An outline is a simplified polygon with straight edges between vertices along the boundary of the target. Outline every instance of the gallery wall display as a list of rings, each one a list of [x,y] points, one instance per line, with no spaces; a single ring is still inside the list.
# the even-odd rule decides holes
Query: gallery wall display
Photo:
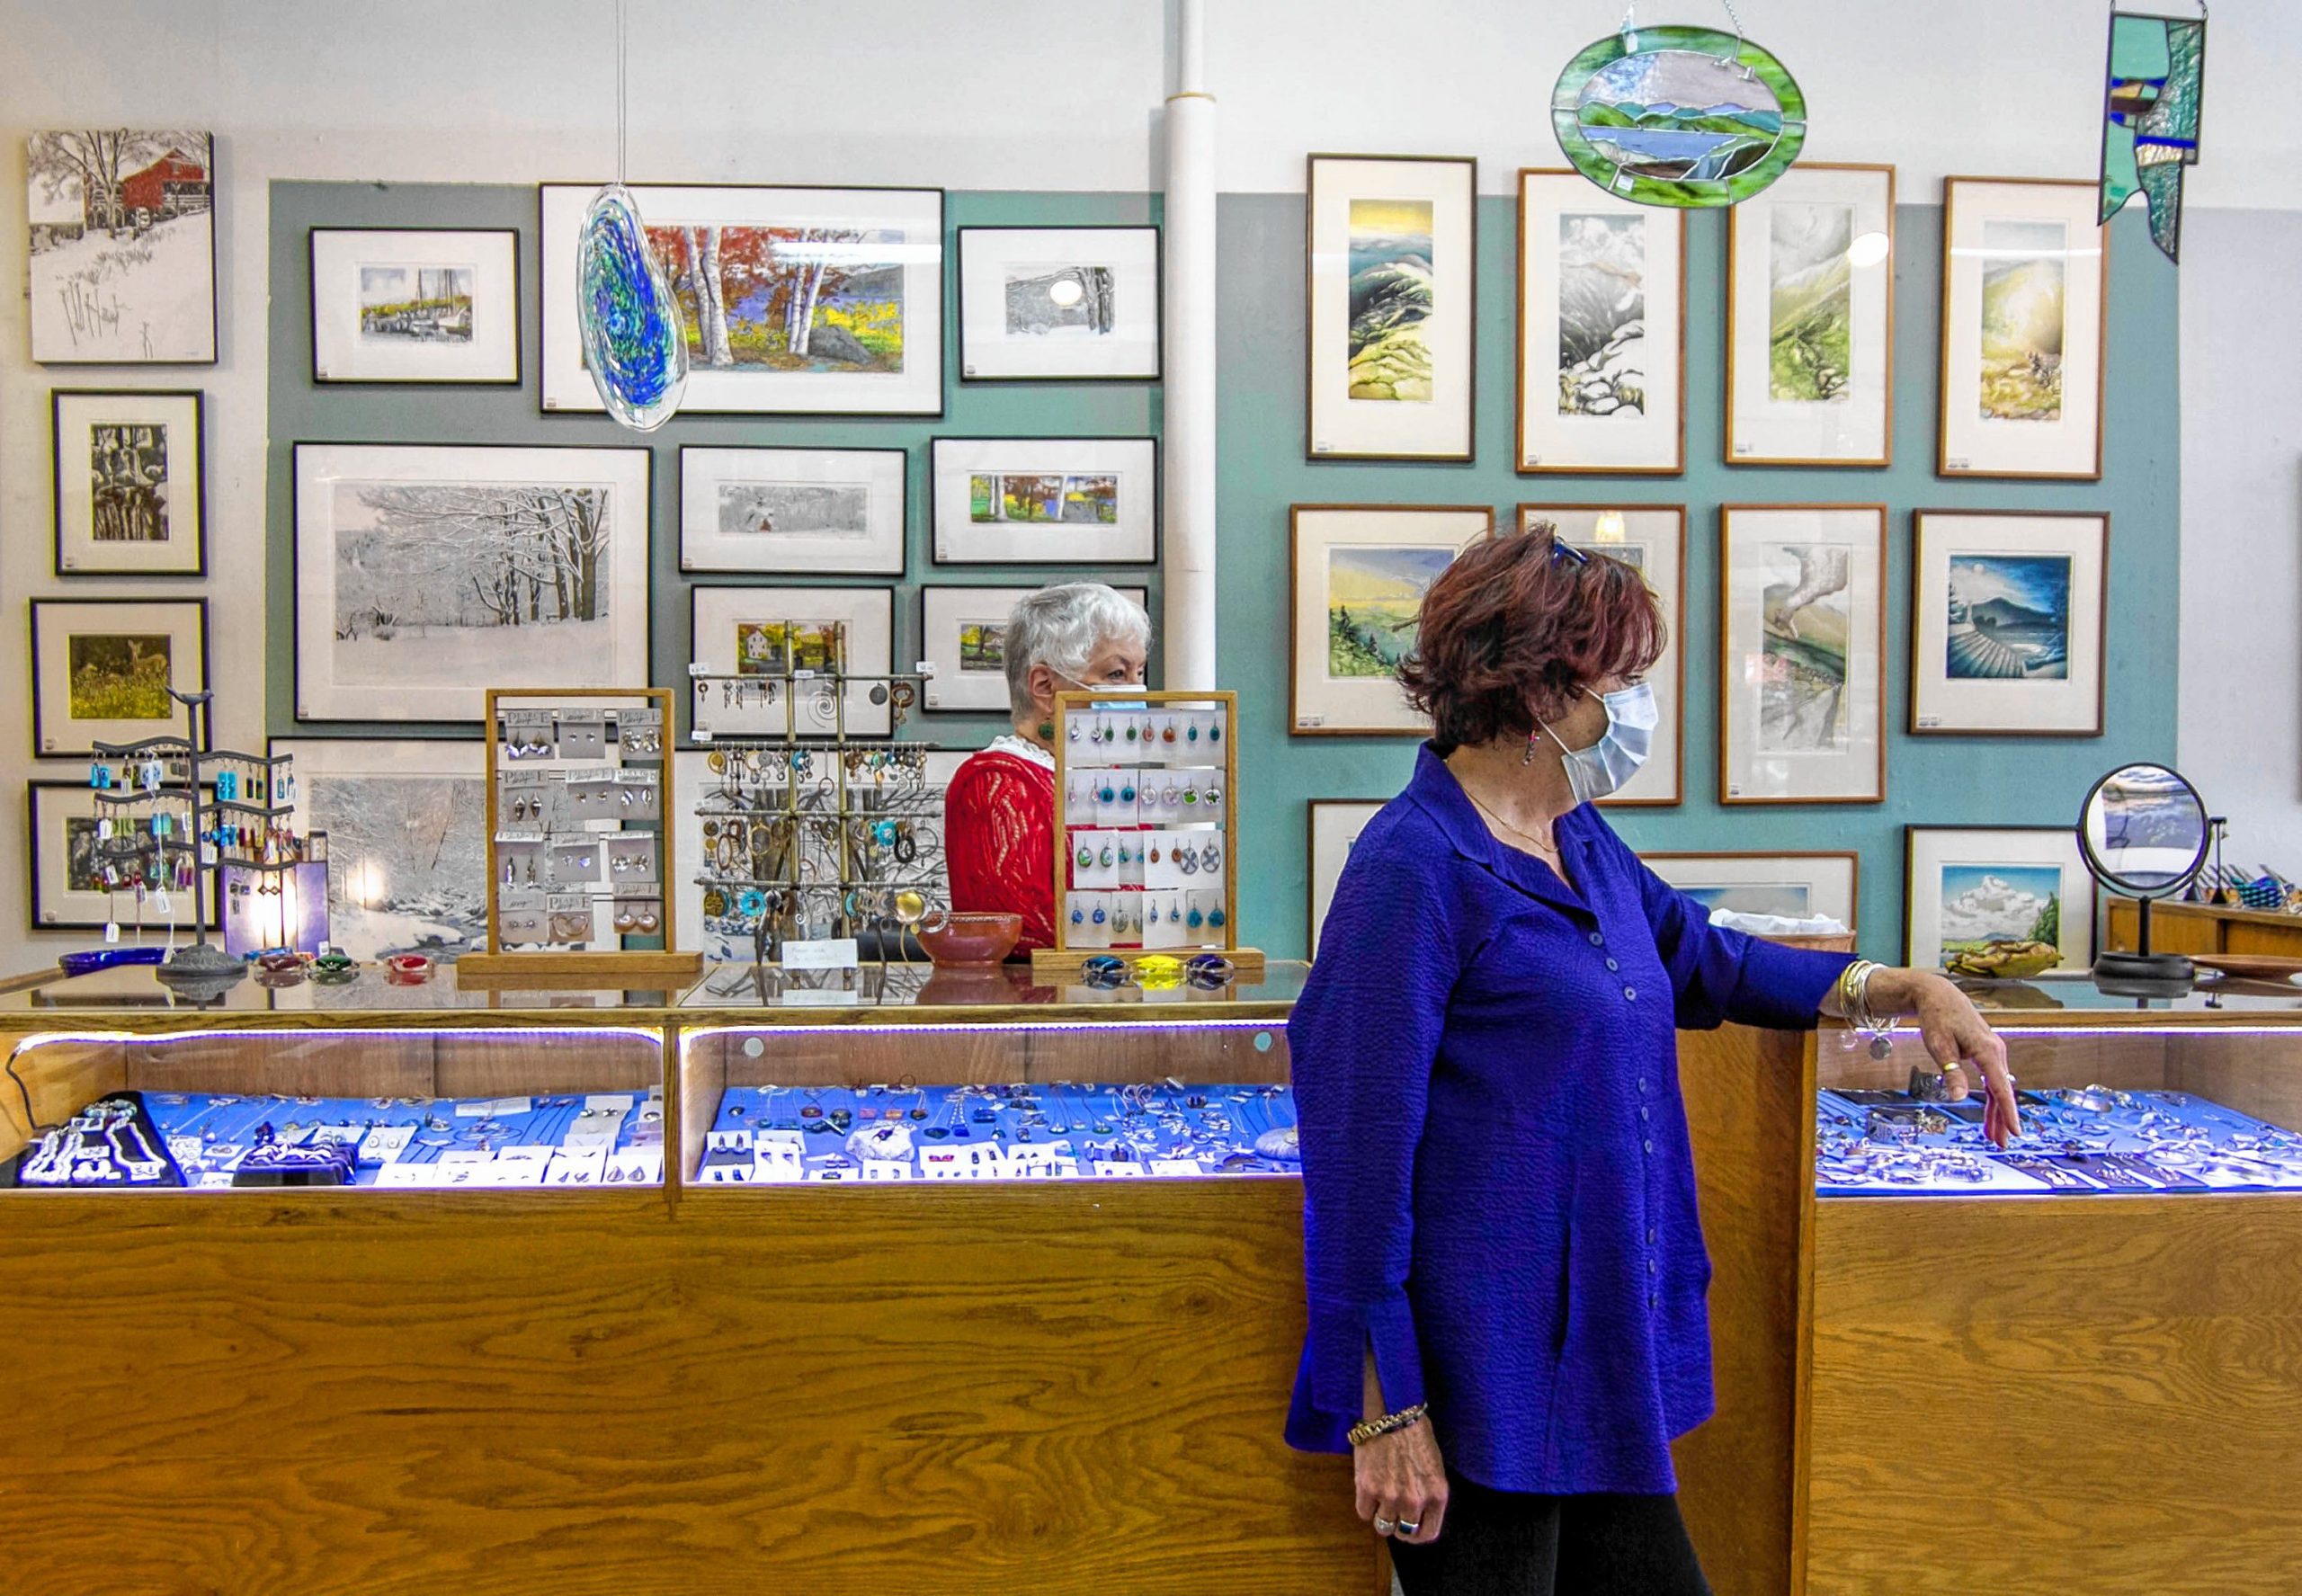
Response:
[[[1311,956],[1316,959],[1321,932],[1345,865],[1361,833],[1385,806],[1385,800],[1350,800],[1312,799],[1308,806],[1307,879],[1308,890],[1308,933]]]
[[[1913,515],[1910,733],[1916,735],[2099,736],[2103,729],[2109,516],[2073,512],[2005,513],[1921,510]]]
[[[1156,561],[1159,495],[1156,441],[1149,438],[942,438],[931,444],[934,564],[1149,565]]]
[[[308,233],[313,380],[318,383],[396,382],[517,385],[522,381],[518,230],[315,227]]]
[[[207,603],[204,599],[56,598],[31,600],[33,753],[40,757],[90,757],[95,743],[125,744],[153,736],[182,735],[184,712],[169,696],[170,690],[188,694],[205,691],[208,684]]]
[[[1516,508],[1516,525],[1522,533],[1547,522],[1556,528],[1558,539],[1568,546],[1623,561],[1640,572],[1660,603],[1666,631],[1665,648],[1646,673],[1666,735],[1655,740],[1646,761],[1616,793],[1599,801],[1602,807],[1671,806],[1682,803],[1684,737],[1685,668],[1682,630],[1685,607],[1685,507],[1522,503]]]
[[[1157,227],[1066,226],[1022,228],[974,227],[957,230],[962,380],[1157,380],[1161,371],[1160,234]]]
[[[28,142],[29,313],[32,359],[47,364],[212,364],[217,359],[212,138],[194,130],[68,129],[32,133]]]
[[[1891,463],[1895,260],[1895,167],[1801,163],[1762,192],[1728,210],[1726,458],[1729,464],[1886,467]]]
[[[1686,287],[1683,215],[1602,193],[1575,171],[1529,169],[1520,172],[1519,313],[1517,469],[1522,473],[1678,475],[1684,469],[1684,334]]]
[[[204,399],[201,391],[58,389],[51,391],[51,478],[55,528],[54,569],[58,575],[201,575],[205,574]]]
[[[164,880],[163,838],[154,833],[153,816],[101,804],[88,781],[32,781],[25,784],[28,823],[28,927],[33,931],[96,930],[116,923],[130,939],[139,931],[165,931],[172,918],[156,897],[107,886],[101,875],[100,822],[108,821],[113,829],[105,843],[115,868]],[[193,893],[172,894],[176,923],[189,927],[193,913]],[[219,895],[201,895],[208,899],[210,930],[221,927]],[[138,840],[132,850],[120,840],[123,826]]]
[[[1408,703],[1395,676],[1398,662],[1414,647],[1420,607],[1429,585],[1467,544],[1491,534],[1494,513],[1485,506],[1299,504],[1291,506],[1289,734],[1297,736],[1427,735],[1429,722]]]
[[[2100,479],[2107,332],[2108,235],[2097,219],[2095,183],[1950,176],[1944,183],[1941,404],[1938,471],[1943,476]]]
[[[900,576],[906,569],[907,452],[903,449],[727,448],[683,445],[680,450],[680,568],[684,572]]]
[[[1472,460],[1475,450],[1477,162],[1453,157],[1312,155],[1307,165],[1307,455],[1314,459]]]
[[[1004,638],[1013,607],[1036,589],[1027,587],[951,586],[927,585],[921,588],[922,638],[921,658],[934,667],[923,693],[923,709],[932,711],[994,711],[1004,716],[1010,709]],[[1147,609],[1147,589],[1121,586],[1115,591],[1138,607]]]
[[[638,185],[630,189],[683,312],[691,365],[682,412],[936,415],[941,414],[943,197],[941,190],[727,185]],[[542,307],[542,409],[555,413],[600,412],[604,406],[584,368],[576,311],[576,240],[584,212],[599,191],[590,184],[543,184],[540,189]]]
[[[2054,969],[2082,970],[2093,963],[2093,887],[2072,826],[1973,827],[1913,825],[1905,827],[1905,932],[1903,963],[1963,975],[2019,977]]]
[[[890,587],[691,587],[690,661],[715,677],[763,677],[757,691],[746,691],[739,682],[700,682],[691,704],[692,731],[711,736],[824,737],[843,730],[850,736],[887,736],[893,727],[887,685],[859,682],[836,690],[827,679],[834,670],[860,677],[887,677],[892,673],[894,593]],[[787,698],[765,681],[795,671],[822,672],[826,679],[816,691]]]
[[[532,682],[568,687],[638,687],[647,682],[650,451],[643,448],[297,442],[294,446],[295,699],[297,721],[479,721],[487,687]]]
[[[1639,858],[1670,887],[1698,900],[1708,914],[1718,911],[1798,919],[1826,916],[1851,929],[1856,926],[1860,856],[1851,851],[1641,851]]]
[[[1728,505],[1721,507],[1721,655],[1719,675],[1720,803],[1877,803],[1885,798],[1884,568],[1887,509],[1876,504]]]

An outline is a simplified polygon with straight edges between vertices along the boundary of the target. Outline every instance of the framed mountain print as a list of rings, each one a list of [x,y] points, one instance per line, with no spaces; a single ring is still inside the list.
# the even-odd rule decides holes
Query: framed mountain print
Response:
[[[691,366],[682,412],[937,415],[942,410],[943,196],[941,190],[700,185],[636,185],[630,191],[682,308]],[[548,413],[598,413],[604,408],[585,370],[577,320],[576,252],[582,218],[599,191],[592,185],[546,183],[540,194],[542,294],[542,409]]]
[[[1341,875],[1361,832],[1385,806],[1386,800],[1344,800],[1311,799],[1308,808],[1308,946],[1315,959],[1324,923],[1331,906]]]
[[[95,743],[124,744],[152,736],[184,735],[187,710],[170,696],[170,690],[187,694],[204,691],[208,684],[207,603],[204,599],[33,599],[30,603],[33,712],[33,753],[42,758],[90,756]]]
[[[722,677],[761,676],[758,691],[735,691],[736,682],[722,681],[716,694],[701,682],[691,701],[692,731],[700,736],[887,736],[893,727],[887,684],[893,660],[893,590],[886,587],[691,587],[690,661]],[[787,672],[812,671],[823,677],[809,691],[792,687],[790,702],[782,700]],[[834,670],[859,678],[839,691],[828,680]]]
[[[1316,459],[1472,460],[1475,448],[1477,165],[1466,157],[1312,155],[1307,165],[1307,457]]]
[[[1860,856],[1847,851],[1744,852],[1641,851],[1638,858],[1669,886],[1700,901],[1705,909],[1802,919],[1827,916],[1851,929],[1856,926]]]
[[[1160,374],[1160,236],[1158,227],[1067,226],[1038,227],[962,227],[958,230],[961,379],[968,381],[1067,380],[1156,380]]]
[[[1660,602],[1666,629],[1665,648],[1646,674],[1655,697],[1661,724],[1646,762],[1618,792],[1599,801],[1602,807],[1671,806],[1682,803],[1685,714],[1682,620],[1685,609],[1685,511],[1683,506],[1522,504],[1517,506],[1517,527],[1523,532],[1548,523],[1566,545],[1628,563],[1643,575]]]
[[[203,395],[199,391],[57,389],[51,392],[52,489],[55,517],[54,566],[57,575],[201,575],[205,574]]]
[[[1684,468],[1684,212],[1641,205],[1603,192],[1575,171],[1527,169],[1520,173],[1519,325],[1517,469],[1521,473],[1680,475]]]
[[[1883,631],[1886,509],[1874,504],[1816,505],[1726,505],[1721,509],[1721,660],[1719,676],[1719,801],[1723,804],[1880,802],[1885,789]]]
[[[140,902],[132,886],[109,887],[101,873],[108,854],[123,880],[140,871],[151,879],[161,879],[163,839],[153,833],[153,815],[135,811],[102,814],[87,780],[67,782],[34,780],[25,783],[29,825],[28,925],[32,931],[94,930],[117,922],[126,939],[142,932],[165,932],[171,920],[149,896]],[[180,890],[171,896],[187,929],[194,895]],[[202,891],[209,903],[210,929],[220,927],[220,895]],[[109,818],[113,828],[109,839],[99,839],[99,823]],[[174,819],[183,820],[185,807],[174,806]],[[214,798],[211,789],[203,794],[203,805]]]
[[[1798,163],[1767,189],[1727,210],[1727,397],[1725,453],[1728,464],[1885,467],[1891,464],[1895,260],[1895,170],[1893,166]]]
[[[1941,475],[2097,480],[2101,474],[2108,268],[2107,233],[2097,218],[2098,187],[2092,182],[1951,177],[1945,183],[1938,468]]]
[[[686,572],[901,576],[906,567],[907,453],[902,449],[823,449],[784,447],[683,447],[679,450],[681,510],[679,568]]]
[[[1147,438],[946,438],[932,441],[932,559],[936,565],[1000,564],[1059,565],[1150,565],[1157,559],[1158,480],[1156,441]]]
[[[313,227],[308,234],[313,379],[316,383],[442,383],[517,386],[522,382],[519,235],[516,229],[438,230],[414,228]]]
[[[923,689],[923,709],[932,711],[996,712],[1004,718],[1010,709],[1004,638],[1009,616],[1014,605],[1037,589],[1027,587],[929,585],[921,587],[922,635],[921,658],[932,664],[935,672]],[[1139,608],[1147,608],[1147,589],[1120,586],[1115,590]]]
[[[1921,510],[1914,513],[1910,730],[1913,735],[2101,736],[2103,730],[2109,516],[2102,513],[2057,512],[2000,513]]]
[[[1415,645],[1420,610],[1427,588],[1468,543],[1491,534],[1493,513],[1484,506],[1300,504],[1290,507],[1291,544],[1289,732],[1295,736],[1425,736],[1430,723],[1406,701],[1396,674],[1399,662]]]
[[[2054,970],[2091,968],[2094,955],[2092,878],[2085,868],[2074,828],[2068,825],[1992,827],[1906,825],[1905,965],[1957,975],[2021,977]]]
[[[27,147],[29,261],[27,303],[31,359],[41,364],[214,364],[217,355],[213,142],[208,131],[174,129],[76,129],[33,132]]]

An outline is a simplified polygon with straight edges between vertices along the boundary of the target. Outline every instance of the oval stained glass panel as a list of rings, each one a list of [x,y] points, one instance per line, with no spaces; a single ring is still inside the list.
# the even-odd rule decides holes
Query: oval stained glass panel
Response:
[[[1720,207],[1738,202],[1764,189],[1796,159],[1806,132],[1806,103],[1795,81],[1771,53],[1748,40],[1713,30],[1662,26],[1620,32],[1596,41],[1577,55],[1559,78],[1553,98],[1554,130],[1563,151],[1577,171],[1611,193],[1637,203],[1685,208]]]

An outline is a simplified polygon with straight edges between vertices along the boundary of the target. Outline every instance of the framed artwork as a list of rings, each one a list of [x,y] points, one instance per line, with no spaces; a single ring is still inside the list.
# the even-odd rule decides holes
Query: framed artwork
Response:
[[[823,449],[781,447],[683,447],[679,450],[681,508],[681,571],[900,576],[906,569],[907,454],[903,449]]]
[[[1308,807],[1308,944],[1312,958],[1316,958],[1323,927],[1343,869],[1361,831],[1386,806],[1386,800],[1344,800],[1311,799]]]
[[[651,453],[647,448],[328,443],[294,444],[296,720],[479,722],[487,688],[544,682],[555,687],[639,687],[648,682],[648,530]]]
[[[921,588],[922,658],[933,665],[934,673],[923,691],[923,709],[932,711],[994,711],[1004,716],[1010,709],[1004,642],[1008,616],[1016,603],[1037,589],[1030,587],[929,586]],[[1147,588],[1120,586],[1115,590],[1139,607],[1147,608]]]
[[[2095,736],[2102,735],[2109,517],[2106,513],[2056,512],[2001,513],[1922,510],[1914,513],[1910,730],[1913,735],[2000,735]]]
[[[1827,915],[1851,930],[1856,926],[1860,856],[1851,851],[1796,851],[1775,853],[1739,851],[1642,851],[1638,857],[1668,886],[1700,901],[1705,909],[1802,919]]]
[[[1906,825],[1905,965],[1959,974],[2021,976],[2091,967],[2094,956],[2093,887],[2072,826],[1970,827]]]
[[[934,564],[1149,565],[1157,556],[1158,494],[1157,444],[1150,438],[1005,439],[944,437],[932,441],[933,556]]]
[[[892,672],[894,593],[889,587],[691,587],[690,660],[719,676],[762,675],[781,679],[787,669],[829,673],[836,666],[859,678],[888,677]],[[709,693],[706,682],[691,701],[691,730],[701,736],[782,735],[788,728],[802,736],[829,736],[843,727],[853,736],[885,736],[893,729],[885,682],[864,680],[834,692],[828,681],[787,705],[777,697]]]
[[[1316,459],[1472,460],[1475,450],[1477,164],[1468,157],[1361,156],[1314,154],[1307,162],[1307,457]]]
[[[168,692],[197,693],[208,686],[207,605],[205,599],[32,599],[31,608],[34,754],[40,757],[90,757],[94,743],[124,744],[156,736],[185,734],[186,711]]]
[[[269,753],[294,756],[297,827],[306,833],[325,832],[328,839],[329,941],[363,963],[401,952],[421,952],[445,962],[486,948],[486,853],[484,744],[477,741],[431,739],[272,739]]]
[[[640,185],[630,191],[682,307],[692,365],[682,412],[939,415],[942,410],[943,195],[941,190],[728,185]],[[546,183],[540,190],[542,295],[542,409],[549,413],[599,413],[604,407],[584,368],[576,313],[576,249],[583,215],[599,191],[593,185]]]
[[[316,383],[426,382],[518,386],[522,379],[518,230],[313,227],[308,234],[313,379]]]
[[[1421,607],[1426,589],[1468,544],[1492,533],[1494,513],[1485,506],[1298,504],[1291,507],[1290,659],[1289,732],[1296,736],[1427,736],[1429,723],[1406,700],[1395,676],[1399,661],[1414,647]]]
[[[1600,801],[1602,807],[1674,806],[1683,801],[1684,691],[1683,618],[1685,611],[1685,511],[1682,505],[1644,506],[1580,504],[1521,504],[1515,513],[1521,533],[1547,522],[1557,528],[1559,540],[1571,547],[1624,561],[1640,572],[1660,602],[1667,630],[1665,647],[1646,675],[1655,695],[1661,727],[1646,762],[1619,791]]]
[[[2098,186],[2090,181],[1946,177],[1938,470],[1941,475],[2098,480],[2101,474],[2108,268],[2107,233],[2097,218]]]
[[[1722,804],[1878,802],[1884,799],[1884,602],[1885,506],[1872,504],[1728,505],[1721,508],[1721,626],[1719,799]]]
[[[958,232],[962,380],[1157,380],[1161,374],[1160,231],[1156,227],[960,227]]]
[[[54,566],[57,575],[205,575],[204,400],[201,391],[58,389],[51,391],[52,488],[55,520]]]
[[[29,311],[32,360],[44,364],[213,364],[217,356],[212,138],[205,131],[183,130],[76,129],[34,132],[28,144]]]
[[[147,900],[140,909],[131,890],[108,891],[97,873],[98,805],[86,781],[27,781],[26,787],[29,829],[28,923],[32,931],[96,930],[117,921],[124,926],[148,930],[164,930],[170,922]],[[150,816],[112,816],[115,843],[121,837],[121,828],[133,828],[138,845],[124,862],[140,861],[156,873],[160,844],[152,831]],[[188,925],[193,895],[181,892],[173,896]],[[221,927],[219,905],[210,902],[210,930]]]
[[[1684,214],[1626,201],[1602,192],[1574,170],[1526,169],[1520,173],[1518,441],[1515,467],[1521,473],[1680,475],[1684,468]]]
[[[1799,163],[1763,192],[1728,210],[1726,462],[1730,464],[1887,467],[1891,463],[1894,312],[1895,167]]]

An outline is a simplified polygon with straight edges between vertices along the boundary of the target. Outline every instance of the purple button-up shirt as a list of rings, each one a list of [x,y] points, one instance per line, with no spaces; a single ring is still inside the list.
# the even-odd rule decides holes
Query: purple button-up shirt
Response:
[[[1663,884],[1588,805],[1560,817],[1555,834],[1575,885],[1492,835],[1448,767],[1426,745],[1411,784],[1359,836],[1322,932],[1318,959],[1288,1027],[1303,1157],[1309,1324],[1287,1434],[1302,1449],[1341,1450],[1361,1410],[1361,1364],[1370,1348],[1388,1407],[1427,1400],[1449,1464],[1490,1488],[1549,1493],[1673,1491],[1669,1443],[1713,1411],[1705,1294],[1710,1272],[1697,1215],[1691,1155],[1677,1075],[1675,1030],[1735,1022],[1807,1029],[1849,958],[1788,949],[1709,925],[1702,905]]]

